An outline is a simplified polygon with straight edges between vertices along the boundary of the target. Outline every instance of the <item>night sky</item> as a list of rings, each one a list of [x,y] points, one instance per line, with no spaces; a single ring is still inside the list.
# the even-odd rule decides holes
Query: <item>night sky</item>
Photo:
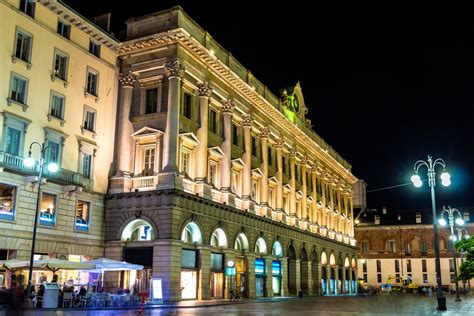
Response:
[[[353,175],[368,182],[368,191],[409,182],[414,162],[430,154],[445,159],[453,183],[448,189],[439,185],[436,190],[438,206],[449,205],[474,213],[473,181],[474,169],[474,131],[471,123],[474,117],[474,19],[467,8],[454,8],[429,6],[421,8],[396,6],[386,7],[364,5],[349,6],[339,1],[333,8],[313,2],[310,10],[303,1],[292,1],[285,4],[264,5],[256,1],[249,2],[241,1],[129,1],[134,5],[125,9],[116,1],[66,0],[68,4],[87,17],[111,11],[113,28],[117,32],[125,27],[124,20],[179,5],[216,40],[276,94],[282,88],[300,81],[315,131],[322,137],[352,165]],[[389,210],[431,208],[431,202],[426,181],[422,189],[408,186],[368,193],[368,207],[381,209],[384,205]],[[421,169],[421,178],[427,178],[427,169]]]

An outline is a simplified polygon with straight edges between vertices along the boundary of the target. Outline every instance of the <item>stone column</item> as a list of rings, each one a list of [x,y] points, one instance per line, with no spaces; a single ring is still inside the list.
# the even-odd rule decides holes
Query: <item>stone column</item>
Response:
[[[251,183],[251,154],[252,156],[251,149],[251,138],[252,118],[250,114],[248,115],[243,115],[243,120],[242,124],[244,137],[244,149],[245,151],[243,155],[243,160],[244,164],[243,171],[243,185],[242,196],[244,207],[244,209],[250,210]]]
[[[223,104],[221,110],[223,118],[224,140],[221,146],[224,156],[222,159],[221,168],[221,191],[222,193],[221,198],[223,203],[234,206],[235,204],[234,196],[231,193],[231,174],[232,166],[231,161],[232,155],[231,151],[232,147],[232,113],[234,106],[233,100],[229,99],[227,100],[223,100]]]
[[[118,192],[128,191],[131,187],[132,183],[130,173],[131,175],[132,165],[131,166],[133,149],[132,142],[133,126],[130,120],[130,114],[134,84],[136,80],[135,75],[130,71],[127,73],[121,73],[119,77],[119,81],[122,86],[120,98],[120,104],[118,112],[117,133],[117,140],[115,174],[111,182],[110,191],[115,193]]]
[[[300,272],[301,267],[300,264],[301,260],[299,259],[289,259],[288,262],[288,266],[289,272],[288,274],[290,279],[288,281],[290,294],[297,295],[298,295],[298,293],[301,289],[301,270]]]
[[[248,282],[247,286],[248,290],[248,298],[255,298],[256,296],[256,286],[255,265],[255,257],[256,257],[255,253],[246,253],[247,273],[246,272],[247,278],[247,282]]]
[[[199,271],[198,290],[197,297],[201,300],[207,300],[211,298],[210,287],[211,262],[211,250],[206,247],[199,247],[199,260],[200,264],[199,265],[200,269]]]
[[[325,178],[323,177],[320,178],[321,183],[321,187],[322,193],[321,191],[322,202],[321,217],[321,221],[320,225],[322,226],[326,226],[329,229],[327,222],[327,211],[326,207],[327,203],[326,198],[326,191]]]
[[[317,192],[317,179],[316,168],[313,166],[311,169],[312,192],[313,203],[312,204],[312,211],[311,222],[314,224],[321,224],[320,221],[318,214],[317,207],[318,209]]]
[[[283,175],[282,154],[284,142],[283,138],[278,138],[274,146],[276,152],[277,166],[276,179],[277,177],[276,198],[276,210],[277,214],[276,219],[277,221],[286,222],[286,216],[283,209]]]
[[[301,268],[301,288],[305,295],[312,295],[313,291],[312,286],[312,276],[311,261],[302,261],[300,262]]]
[[[317,261],[313,261],[311,266],[313,283],[313,295],[317,295],[315,296],[321,295],[320,291],[321,283],[321,266]]]
[[[303,196],[301,202],[301,215],[300,219],[303,221],[307,221],[309,217],[309,215],[307,211],[307,177],[306,179],[307,158],[305,157],[304,156],[300,163],[301,168],[302,188]]]
[[[291,190],[289,196],[289,216],[293,219],[292,221],[292,225],[295,225],[296,221],[297,214],[296,213],[296,171],[295,173],[296,152],[295,148],[292,148],[289,155],[290,165],[290,182]]]
[[[166,129],[164,137],[164,147],[163,164],[165,172],[178,172],[178,155],[179,151],[178,146],[179,124],[179,116],[181,100],[181,83],[185,70],[184,66],[178,61],[172,61],[174,62],[167,63],[165,69],[169,81],[168,102],[166,124]]]
[[[281,296],[289,296],[288,279],[288,262],[287,258],[280,258],[281,266],[282,279],[281,282]]]
[[[202,184],[206,182],[207,175],[208,171],[208,155],[207,151],[208,143],[208,122],[209,102],[213,89],[209,82],[205,81],[207,82],[198,83],[199,105],[199,114],[200,124],[197,130],[197,138],[199,141],[196,151],[196,168],[195,166],[196,174],[196,184]]]
[[[329,264],[326,266],[327,272],[327,295],[332,295],[334,288],[333,290],[333,285],[331,283],[331,266]]]
[[[268,127],[263,127],[260,132],[261,150],[262,158],[261,169],[263,174],[260,185],[260,203],[261,211],[260,215],[267,216],[271,217],[271,210],[268,208]],[[270,214],[267,214],[267,208],[270,213]]]
[[[272,265],[273,260],[272,256],[268,255],[266,257],[265,255],[266,273],[266,285],[265,283],[266,289],[266,297],[273,297],[273,284]]]
[[[175,302],[181,300],[181,244],[179,241],[165,240],[158,240],[154,242],[153,257],[153,277],[161,278],[162,282],[163,300],[166,302]]]

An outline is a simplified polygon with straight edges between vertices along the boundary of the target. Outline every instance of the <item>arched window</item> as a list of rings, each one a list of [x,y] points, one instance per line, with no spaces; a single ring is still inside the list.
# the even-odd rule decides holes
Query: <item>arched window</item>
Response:
[[[182,232],[181,239],[183,242],[190,243],[202,243],[202,235],[200,230],[198,226],[193,222],[189,222],[185,227]]]
[[[344,262],[344,266],[345,268],[349,268],[350,266],[350,262],[348,257],[346,257]]]
[[[124,241],[144,241],[151,240],[155,238],[155,233],[153,230],[151,225],[146,221],[142,219],[136,219],[127,224],[122,233],[121,240]]]
[[[330,256],[330,260],[329,262],[331,266],[335,266],[336,264],[336,262],[335,257],[333,253],[332,252]]]
[[[356,261],[353,257],[352,259],[352,263],[351,261],[352,268],[356,268]]]
[[[211,246],[218,247],[226,247],[228,246],[227,242],[227,238],[225,233],[221,228],[217,228],[214,232],[211,238]]]
[[[327,258],[327,256],[325,252],[322,252],[321,257],[321,263],[322,265],[326,265],[328,263]]]
[[[249,245],[248,240],[244,233],[240,233],[236,239],[234,247],[235,250],[243,251],[249,249]]]
[[[283,249],[279,241],[275,241],[274,245],[273,243],[272,255],[279,257],[283,255]]]
[[[258,237],[255,247],[255,252],[258,254],[266,254],[267,252],[267,248],[266,243],[264,239],[260,237],[259,239]]]

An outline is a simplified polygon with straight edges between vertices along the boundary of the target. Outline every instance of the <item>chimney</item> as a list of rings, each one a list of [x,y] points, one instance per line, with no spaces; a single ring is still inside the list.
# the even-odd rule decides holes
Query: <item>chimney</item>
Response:
[[[375,215],[374,219],[375,223],[375,225],[380,225],[380,216],[376,215]]]
[[[465,222],[469,222],[470,219],[468,218],[470,218],[469,213],[470,212],[464,212],[463,217],[463,218]]]
[[[417,224],[421,224],[422,220],[421,214],[419,213],[417,213],[416,216],[416,222]]]
[[[385,207],[383,207],[382,212],[385,216],[387,213],[387,208]]]

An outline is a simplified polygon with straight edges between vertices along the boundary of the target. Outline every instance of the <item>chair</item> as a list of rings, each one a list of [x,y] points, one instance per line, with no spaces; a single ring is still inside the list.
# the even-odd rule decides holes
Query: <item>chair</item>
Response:
[[[63,295],[63,307],[62,305],[63,309],[67,303],[68,307],[73,307],[73,293],[71,292],[64,292]]]
[[[80,300],[78,305],[84,308],[86,308],[93,305],[92,302],[92,294],[94,293],[89,292],[84,296],[80,296]]]
[[[33,307],[35,308],[39,307],[38,308],[42,307],[42,304],[43,296],[35,296],[33,299]]]

